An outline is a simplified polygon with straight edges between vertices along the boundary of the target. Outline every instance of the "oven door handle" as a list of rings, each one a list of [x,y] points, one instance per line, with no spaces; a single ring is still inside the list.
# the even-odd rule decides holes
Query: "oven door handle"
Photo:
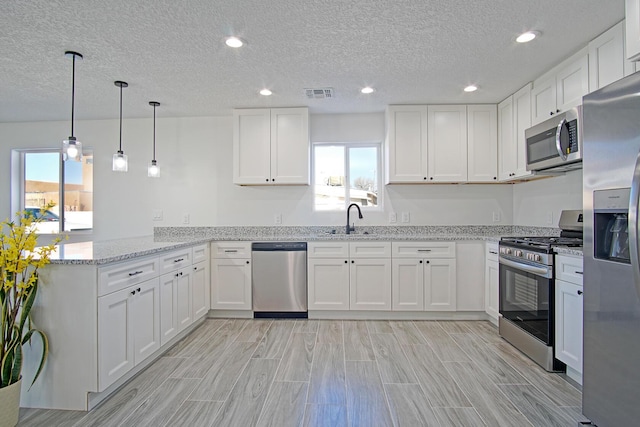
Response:
[[[640,257],[638,245],[638,229],[640,194],[640,152],[636,159],[630,192],[628,225],[629,231],[629,243],[630,259],[636,291],[638,296],[640,297]]]
[[[499,259],[499,263],[510,267],[519,269],[525,272],[547,277],[549,274],[549,268],[539,267],[533,266],[528,264],[520,263],[501,257]]]

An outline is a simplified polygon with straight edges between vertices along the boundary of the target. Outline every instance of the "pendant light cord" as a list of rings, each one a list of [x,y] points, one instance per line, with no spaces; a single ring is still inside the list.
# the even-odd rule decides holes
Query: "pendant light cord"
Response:
[[[122,91],[123,87],[124,86],[120,85],[120,136],[119,151],[122,152]]]
[[[74,110],[75,88],[75,67],[76,55],[74,54],[72,59],[73,63],[72,68],[72,98],[71,119],[71,135],[73,138],[74,132]]]
[[[154,103],[153,108],[154,113],[153,120],[153,161],[157,160],[156,159],[156,106]]]

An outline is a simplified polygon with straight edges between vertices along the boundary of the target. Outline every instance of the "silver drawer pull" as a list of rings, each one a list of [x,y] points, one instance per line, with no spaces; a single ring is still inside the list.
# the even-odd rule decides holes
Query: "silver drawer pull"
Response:
[[[184,258],[180,258],[173,261],[175,263],[179,262],[184,261]]]
[[[431,250],[429,249],[417,249],[417,252],[431,252]]]
[[[576,274],[583,275],[583,271],[575,271],[574,273]]]
[[[143,272],[141,269],[140,271],[136,271],[132,273],[129,273],[130,278],[131,276],[135,276],[143,273]]]
[[[237,253],[238,251],[234,249],[225,249],[224,252],[227,253]]]

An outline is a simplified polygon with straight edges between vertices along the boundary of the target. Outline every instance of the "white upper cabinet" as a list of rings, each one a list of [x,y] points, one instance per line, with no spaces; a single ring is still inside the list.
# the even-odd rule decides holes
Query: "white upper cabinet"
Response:
[[[496,182],[498,178],[497,173],[497,109],[495,105],[468,105],[467,110],[468,150],[468,157],[467,161],[468,167],[468,174],[467,178],[468,182]]]
[[[531,176],[531,172],[526,170],[526,157],[525,130],[531,126],[531,82],[512,95],[498,105],[498,175],[500,181],[508,181],[517,179],[521,179]]]
[[[429,182],[467,182],[467,105],[428,105],[428,168]]]
[[[556,114],[582,104],[582,97],[589,93],[589,74],[587,49],[585,48],[534,82],[531,94],[532,110],[532,125],[537,124]]]
[[[626,0],[625,4],[626,28],[625,36],[626,46],[626,58],[632,61],[640,60],[640,0]]]
[[[411,183],[427,181],[427,107],[418,105],[401,105],[399,106],[389,106],[387,110],[387,160],[386,183]]]
[[[309,166],[310,158],[309,135],[309,119],[308,108],[297,108],[259,109],[234,110],[233,117],[234,124],[233,139],[233,163],[234,183],[242,185],[285,185],[294,184],[309,185]]]
[[[597,90],[634,72],[636,66],[625,58],[624,29],[624,20],[589,43],[589,81],[590,91]]]

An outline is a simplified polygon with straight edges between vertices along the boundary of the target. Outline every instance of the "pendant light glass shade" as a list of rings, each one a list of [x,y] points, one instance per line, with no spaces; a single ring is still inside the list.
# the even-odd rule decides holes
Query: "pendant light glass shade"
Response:
[[[71,57],[73,62],[72,69],[72,91],[71,114],[71,135],[68,139],[64,140],[62,149],[63,155],[63,160],[67,161],[68,160],[80,161],[82,157],[82,143],[77,140],[74,135],[74,118],[75,96],[75,63],[76,59],[83,59],[83,56],[79,53],[71,51],[66,51],[64,56]]]
[[[114,85],[120,88],[120,131],[119,150],[113,155],[112,170],[116,172],[128,172],[128,157],[124,153],[122,149],[122,89],[128,87],[128,83],[121,81],[115,81]]]
[[[154,110],[153,121],[153,158],[148,166],[148,177],[156,178],[160,177],[160,168],[158,165],[155,156],[156,158],[156,107],[161,104],[158,102],[152,101],[148,104],[152,106]]]

